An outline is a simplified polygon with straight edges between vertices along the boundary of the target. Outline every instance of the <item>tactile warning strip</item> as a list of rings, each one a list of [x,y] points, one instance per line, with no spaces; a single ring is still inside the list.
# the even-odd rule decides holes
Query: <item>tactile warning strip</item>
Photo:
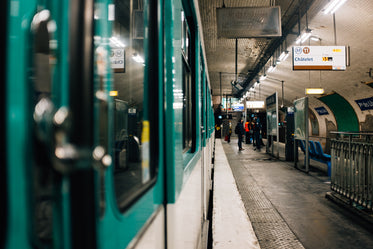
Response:
[[[262,191],[248,170],[240,160],[237,160],[236,155],[229,145],[223,145],[223,147],[227,156],[240,194],[246,210],[260,245],[261,249],[303,249],[303,246],[278,212]]]

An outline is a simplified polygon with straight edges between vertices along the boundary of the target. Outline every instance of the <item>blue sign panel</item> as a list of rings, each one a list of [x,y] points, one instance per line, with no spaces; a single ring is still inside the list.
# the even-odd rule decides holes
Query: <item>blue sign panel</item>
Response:
[[[234,111],[243,111],[244,109],[244,105],[242,104],[234,104],[236,105],[232,105]]]
[[[319,107],[315,108],[315,109],[320,116],[323,115],[328,115],[329,114],[325,107]]]
[[[369,97],[371,98],[368,98],[356,100],[355,101],[358,105],[359,107],[362,111],[367,110],[372,110],[373,108],[373,97]]]

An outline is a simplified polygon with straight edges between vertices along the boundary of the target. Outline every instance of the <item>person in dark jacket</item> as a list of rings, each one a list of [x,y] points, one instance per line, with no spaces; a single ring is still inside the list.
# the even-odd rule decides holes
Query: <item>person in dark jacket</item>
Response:
[[[239,151],[245,150],[242,147],[243,137],[244,139],[245,134],[245,130],[243,124],[243,119],[240,119],[239,123],[237,124],[238,128],[238,134],[237,132],[238,138],[238,143]]]
[[[256,149],[260,151],[261,147],[261,143],[262,143],[260,134],[261,130],[261,128],[262,128],[260,123],[257,117],[254,118],[254,123],[255,125],[253,129],[254,131],[254,138],[255,142],[254,147],[255,145],[254,150],[256,150]]]

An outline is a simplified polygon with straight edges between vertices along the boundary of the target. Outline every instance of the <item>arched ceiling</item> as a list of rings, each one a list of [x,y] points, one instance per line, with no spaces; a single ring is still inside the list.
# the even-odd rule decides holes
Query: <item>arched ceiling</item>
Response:
[[[247,90],[254,84],[255,80],[263,71],[257,69],[262,67],[260,63],[272,60],[273,48],[281,46],[284,51],[286,47],[291,52],[288,59],[277,66],[275,71],[267,74],[267,79],[261,82],[249,96],[249,100],[262,100],[277,91],[282,98],[281,81],[284,81],[284,105],[290,105],[295,99],[305,96],[305,87],[323,87],[326,93],[336,92],[351,102],[355,99],[367,98],[373,96],[373,89],[363,83],[373,81],[368,72],[373,66],[373,18],[373,0],[347,0],[342,7],[338,9],[335,15],[336,32],[334,34],[333,15],[326,15],[322,11],[327,4],[328,0],[231,0],[224,0],[226,7],[253,7],[277,5],[281,7],[283,37],[269,38],[256,38],[238,39],[237,54],[237,60],[238,82]],[[216,8],[221,8],[223,4],[222,0],[198,0],[201,17],[207,63],[212,91],[214,96],[228,95],[241,97],[246,91],[238,91],[231,83],[235,78],[235,59],[236,43],[235,39],[217,38],[216,15]],[[300,31],[304,31],[306,24],[306,17],[313,36],[320,37],[319,41],[310,40],[302,44],[315,46],[320,45],[326,46],[337,45],[350,47],[350,66],[344,71],[292,71],[291,51],[298,34],[298,12],[301,12]]]

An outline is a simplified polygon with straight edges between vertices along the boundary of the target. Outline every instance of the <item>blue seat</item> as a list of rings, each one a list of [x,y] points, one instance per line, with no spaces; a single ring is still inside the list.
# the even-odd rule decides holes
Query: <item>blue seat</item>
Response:
[[[315,142],[311,140],[309,140],[309,148],[308,146],[309,154],[309,158],[316,161],[323,163],[325,163],[327,166],[327,173],[330,178],[331,174],[331,156],[327,154],[323,153],[323,151],[320,142]],[[302,151],[305,153],[305,140],[299,140],[299,145]]]
[[[326,154],[324,153],[321,145],[320,142],[316,141],[315,143],[316,147],[316,151],[317,153],[320,157],[322,159],[326,161],[330,161],[331,160],[331,156],[328,154]]]
[[[316,141],[315,143],[312,141],[311,141],[315,148],[315,151],[317,155],[316,159],[313,159],[326,164],[327,164],[327,173],[330,178],[331,175],[331,156],[327,154],[324,153],[321,146],[320,142]]]
[[[318,153],[317,155],[316,150],[314,142],[315,141],[309,140],[309,152],[311,157],[314,157],[318,158]]]

